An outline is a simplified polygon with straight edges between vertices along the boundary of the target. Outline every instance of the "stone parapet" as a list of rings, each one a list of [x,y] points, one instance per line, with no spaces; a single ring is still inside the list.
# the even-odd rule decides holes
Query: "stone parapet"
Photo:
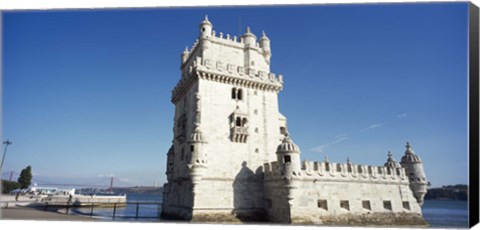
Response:
[[[192,55],[196,50],[197,48],[201,47],[202,42],[208,42],[224,46],[234,47],[240,49],[251,49],[261,54],[264,52],[257,41],[253,46],[245,44],[243,37],[237,38],[237,36],[231,36],[228,34],[224,35],[221,31],[218,34],[214,31],[212,31],[211,37],[202,38],[201,40],[196,39],[189,50],[187,46],[185,60],[182,64],[188,63],[190,58],[196,55]]]
[[[302,169],[300,173],[296,175],[285,175],[284,174],[279,166],[278,162],[265,163],[264,166],[265,179],[268,180],[286,176],[298,179],[310,179],[333,180],[363,182],[382,182],[408,184],[409,181],[404,168],[390,168],[382,166],[375,166],[354,164],[322,162],[304,161],[302,164]]]
[[[244,67],[229,64],[225,64],[218,60],[214,66],[213,60],[207,59],[203,59],[198,56],[196,62],[195,60],[191,69],[192,73],[187,77],[181,78],[172,91],[172,102],[174,103],[186,93],[193,82],[199,78],[234,85],[262,90],[279,91],[283,89],[283,75],[269,72],[261,71],[250,68],[245,69]]]

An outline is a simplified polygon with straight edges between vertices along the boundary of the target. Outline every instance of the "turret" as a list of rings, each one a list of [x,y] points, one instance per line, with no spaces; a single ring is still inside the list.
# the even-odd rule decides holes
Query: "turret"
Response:
[[[263,52],[263,55],[267,61],[267,63],[270,63],[271,54],[270,45],[270,40],[266,35],[264,31],[262,31],[262,36],[259,41],[259,45]]]
[[[202,148],[204,143],[203,136],[197,124],[189,139],[188,143],[190,147],[191,158],[189,164],[187,165],[189,169],[192,182],[194,186],[200,183],[201,180],[204,175],[205,170],[207,167],[207,162]],[[195,187],[193,192],[196,192]]]
[[[185,62],[187,59],[189,54],[188,47],[185,47],[185,49],[182,54],[181,57],[181,64],[185,63]]]
[[[408,141],[406,144],[406,149],[405,153],[400,162],[401,166],[405,168],[407,174],[410,182],[410,187],[413,192],[414,196],[419,204],[423,206],[424,197],[427,191],[428,182],[425,175],[422,162],[420,158],[415,154],[410,145]]]
[[[169,150],[167,154],[167,166],[166,175],[168,180],[170,180],[172,178],[174,166],[174,146],[172,145]]]
[[[389,151],[388,150],[388,155],[387,155],[388,157],[386,163],[384,165],[385,167],[394,168],[399,168],[400,166],[394,159],[392,156],[394,155]]]
[[[191,157],[189,163],[187,165],[190,171],[190,175],[192,182],[194,186],[194,192],[196,192],[196,186],[201,180],[207,167],[207,163],[206,154],[204,153],[203,146],[206,142],[204,138],[200,128],[201,106],[201,97],[197,92],[196,97],[196,106],[195,104],[196,115],[194,124],[194,128],[187,143],[190,145],[190,151]]]
[[[201,132],[199,127],[197,125],[191,135],[190,140],[187,142],[190,144],[191,158],[190,164],[193,165],[202,165],[206,164],[205,160],[206,160],[202,150],[202,146],[204,142],[202,132]]]
[[[293,175],[296,176],[300,175],[301,168],[300,153],[299,147],[291,140],[287,131],[283,140],[281,144],[277,148],[276,155],[277,153],[277,161],[281,168],[282,175],[289,177]]]
[[[212,30],[213,26],[209,20],[207,15],[206,14],[204,20],[200,23],[199,27],[200,31],[200,35],[198,36],[202,39],[203,38],[211,37],[212,35]]]
[[[243,40],[243,41],[247,48],[248,47],[250,46],[253,47],[256,45],[256,39],[257,39],[255,35],[250,31],[250,27],[248,27],[247,26],[246,31],[241,37]]]

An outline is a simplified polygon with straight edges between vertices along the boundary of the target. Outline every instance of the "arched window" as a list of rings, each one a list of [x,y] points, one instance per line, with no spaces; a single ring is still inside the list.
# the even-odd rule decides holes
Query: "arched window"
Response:
[[[238,89],[237,94],[237,98],[238,100],[242,100],[243,96],[242,89]]]
[[[240,126],[238,127],[242,126],[241,122],[241,119],[242,118],[238,117],[236,119],[236,126]]]
[[[236,93],[237,89],[236,88],[232,88],[232,90],[231,95],[232,99],[237,99],[237,91]]]
[[[246,127],[247,121],[246,117],[245,119],[244,117],[242,121],[242,126],[245,127]]]

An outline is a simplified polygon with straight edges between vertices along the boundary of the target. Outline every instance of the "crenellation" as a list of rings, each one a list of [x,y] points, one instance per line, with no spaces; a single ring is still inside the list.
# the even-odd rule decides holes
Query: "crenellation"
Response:
[[[388,174],[388,168],[383,166],[358,165],[354,164],[329,162],[307,161],[301,161],[301,173],[293,176],[304,178],[315,178],[319,180],[328,180],[332,179],[337,180],[342,180],[348,182],[360,182],[364,181],[375,182],[382,182],[386,181],[400,183],[405,183],[405,176],[402,177],[402,172],[404,175],[404,169],[402,168],[391,169],[390,174]],[[274,169],[272,165],[277,162],[271,162],[269,163],[265,163],[265,169],[270,171],[264,173],[266,178],[278,176],[280,174],[273,174]]]
[[[245,75],[245,68],[242,66],[237,66],[233,64],[228,63],[224,63],[220,61],[214,62],[210,59],[204,59],[198,56],[189,67],[189,73],[196,71],[220,75],[222,79],[230,78],[238,84],[240,80],[253,81],[266,85],[265,89],[269,87],[274,90],[281,90],[283,83],[283,77],[280,73],[278,76],[274,73],[268,73],[261,70],[257,70],[253,68],[247,68]],[[188,81],[187,77],[182,77],[175,87],[172,94],[172,102],[178,93],[182,92],[182,88],[185,87]],[[245,84],[256,88],[257,85],[252,82]],[[191,77],[195,76],[190,74],[190,78]],[[210,78],[209,79],[213,80],[216,78]],[[268,74],[268,78],[266,77]]]

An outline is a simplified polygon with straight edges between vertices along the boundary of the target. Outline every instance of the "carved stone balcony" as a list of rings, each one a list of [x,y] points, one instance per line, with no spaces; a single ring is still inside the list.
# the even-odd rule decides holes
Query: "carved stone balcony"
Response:
[[[247,127],[236,126],[232,128],[231,129],[231,138],[233,142],[246,143],[248,135],[248,131]]]

